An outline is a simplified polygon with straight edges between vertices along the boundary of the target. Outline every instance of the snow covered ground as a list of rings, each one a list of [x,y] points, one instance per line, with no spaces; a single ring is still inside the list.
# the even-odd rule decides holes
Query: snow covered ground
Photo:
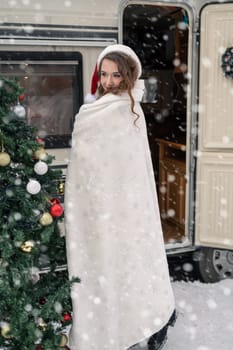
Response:
[[[178,313],[178,317],[174,328],[169,328],[168,341],[163,350],[233,350],[233,280],[226,280],[213,284],[204,284],[198,281],[192,282],[174,282],[173,285]]]
[[[174,328],[170,327],[168,334],[168,341],[162,350],[233,350],[233,280],[225,280],[214,284],[205,284],[198,281],[192,282],[173,282],[173,286],[176,299],[176,305],[178,313],[178,317]],[[139,346],[133,350],[146,350],[146,347]]]

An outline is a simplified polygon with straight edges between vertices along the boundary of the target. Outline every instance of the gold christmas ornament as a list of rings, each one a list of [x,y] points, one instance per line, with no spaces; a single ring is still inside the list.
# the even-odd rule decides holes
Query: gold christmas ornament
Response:
[[[3,322],[1,326],[1,334],[4,338],[9,339],[10,337],[9,333],[10,331],[10,326],[8,322]]]
[[[39,160],[46,160],[47,158],[47,154],[44,148],[42,147],[38,149],[34,152],[34,157]]]
[[[21,250],[27,253],[30,253],[31,252],[33,247],[35,246],[35,242],[33,240],[29,240],[27,241],[26,241],[22,244],[20,248],[21,248]]]
[[[7,166],[10,162],[11,160],[9,154],[5,152],[3,137],[3,136],[2,132],[0,136],[1,138],[1,146],[0,161],[0,166]]]
[[[41,216],[39,221],[41,225],[46,226],[50,225],[53,221],[53,218],[51,214],[47,212],[45,213],[43,213],[42,216]]]
[[[4,152],[1,152],[0,155],[0,166],[6,166],[10,163],[11,159],[8,153]]]
[[[60,348],[61,347],[65,347],[66,346],[68,342],[68,338],[65,334],[61,334]]]
[[[38,324],[39,328],[43,331],[45,331],[47,327],[47,323],[45,323],[45,321],[41,318],[38,319]]]
[[[64,195],[65,189],[65,181],[60,181],[58,185],[58,192],[60,195]]]

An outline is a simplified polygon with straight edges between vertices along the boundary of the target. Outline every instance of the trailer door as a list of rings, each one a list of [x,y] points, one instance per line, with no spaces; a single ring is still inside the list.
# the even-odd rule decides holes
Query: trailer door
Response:
[[[233,76],[226,77],[222,64],[223,56],[227,48],[233,47],[233,4],[229,3],[227,4],[214,4],[206,6],[201,13],[200,36],[199,105],[198,141],[197,164],[196,201],[196,234],[195,241],[196,245],[229,249],[233,249]],[[231,53],[232,55],[232,62],[225,57],[225,64],[228,60],[229,65],[224,65],[228,75],[230,69],[233,64],[233,48]]]

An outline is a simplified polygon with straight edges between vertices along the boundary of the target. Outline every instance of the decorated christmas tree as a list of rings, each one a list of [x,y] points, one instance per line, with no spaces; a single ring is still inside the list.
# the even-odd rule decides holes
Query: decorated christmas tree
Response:
[[[22,90],[16,81],[0,77],[0,84],[0,225],[0,325],[1,329],[0,340],[0,348],[12,350],[45,350],[68,349],[66,331],[68,326],[71,322],[72,316],[70,293],[71,282],[68,278],[66,267],[66,257],[65,240],[59,229],[59,223],[63,217],[63,210],[58,191],[58,184],[61,176],[60,172],[51,168],[53,157],[46,152],[43,140],[37,137],[37,130],[26,124],[26,112],[22,104],[23,96]]]

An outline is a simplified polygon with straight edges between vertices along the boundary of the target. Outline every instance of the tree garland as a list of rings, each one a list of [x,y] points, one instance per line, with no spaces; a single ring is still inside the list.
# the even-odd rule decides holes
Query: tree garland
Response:
[[[233,79],[233,47],[228,47],[230,48],[227,48],[222,56],[222,62],[221,66],[224,73],[225,77]]]

